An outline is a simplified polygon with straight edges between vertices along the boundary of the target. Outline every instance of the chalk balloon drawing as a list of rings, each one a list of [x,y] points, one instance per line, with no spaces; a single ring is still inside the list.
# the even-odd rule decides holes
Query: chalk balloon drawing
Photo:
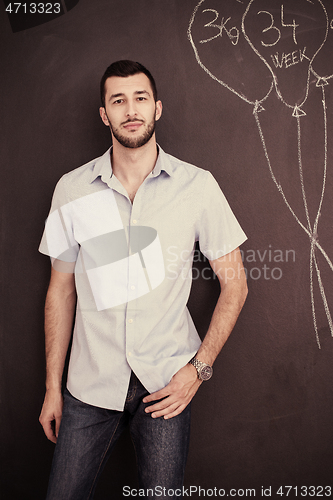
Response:
[[[188,37],[193,48],[197,62],[209,76],[252,106],[253,113],[271,177],[294,219],[309,238],[310,292],[313,322],[317,345],[321,347],[318,329],[314,289],[314,280],[317,279],[328,325],[333,337],[333,321],[319,267],[318,252],[323,257],[332,272],[333,263],[318,239],[318,226],[325,194],[327,175],[327,146],[328,142],[327,107],[325,89],[333,76],[330,72],[329,64],[326,68],[319,64],[320,70],[314,70],[316,58],[324,46],[333,23],[329,18],[324,3],[320,0],[300,0],[296,2],[287,0],[200,0],[193,11],[188,28]],[[298,172],[304,213],[296,213],[290,195],[286,196],[284,187],[278,181],[274,171],[274,163],[270,157],[259,114],[265,111],[265,101],[275,91],[281,105],[289,109],[296,128]],[[310,81],[315,81],[316,90],[321,93],[323,133],[322,145],[324,150],[321,154],[323,159],[319,175],[322,176],[320,194],[314,215],[310,215],[307,192],[304,183],[302,145],[302,120],[307,114],[303,107],[309,96]]]

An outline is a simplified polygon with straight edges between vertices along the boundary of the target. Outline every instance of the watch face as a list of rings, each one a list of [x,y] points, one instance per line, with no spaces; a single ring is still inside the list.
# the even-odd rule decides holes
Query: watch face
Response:
[[[205,381],[210,379],[212,376],[213,370],[211,366],[207,365],[200,370],[200,376],[201,380]]]

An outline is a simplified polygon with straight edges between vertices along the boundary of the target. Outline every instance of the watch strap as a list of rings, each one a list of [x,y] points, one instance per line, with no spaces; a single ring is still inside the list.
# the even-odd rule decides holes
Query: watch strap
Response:
[[[191,364],[195,367],[197,371],[198,377],[201,380],[207,380],[212,377],[213,370],[211,366],[206,363],[199,361],[195,356],[188,362]],[[204,371],[206,373],[203,375]]]

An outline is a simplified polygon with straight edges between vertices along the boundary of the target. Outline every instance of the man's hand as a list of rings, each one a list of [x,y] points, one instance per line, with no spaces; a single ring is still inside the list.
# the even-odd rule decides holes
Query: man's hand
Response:
[[[198,380],[197,372],[193,365],[187,364],[175,373],[168,385],[162,389],[144,398],[143,401],[145,403],[162,399],[151,406],[149,406],[144,410],[154,418],[162,416],[166,419],[169,419],[181,413],[190,402],[197,391],[202,381]]]
[[[58,435],[62,415],[63,403],[63,399],[61,393],[57,390],[47,390],[46,392],[44,401],[39,420],[41,424],[48,439],[56,444]]]

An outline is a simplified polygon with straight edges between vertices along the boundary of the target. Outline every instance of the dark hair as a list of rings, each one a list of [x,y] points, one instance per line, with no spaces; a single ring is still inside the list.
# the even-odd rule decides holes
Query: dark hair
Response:
[[[149,70],[145,68],[142,64],[129,60],[121,60],[113,63],[107,68],[101,80],[100,85],[100,91],[102,106],[105,107],[105,83],[107,79],[113,76],[126,77],[141,73],[145,74],[148,78],[152,87],[153,95],[155,102],[157,101],[157,91],[155,81]]]

